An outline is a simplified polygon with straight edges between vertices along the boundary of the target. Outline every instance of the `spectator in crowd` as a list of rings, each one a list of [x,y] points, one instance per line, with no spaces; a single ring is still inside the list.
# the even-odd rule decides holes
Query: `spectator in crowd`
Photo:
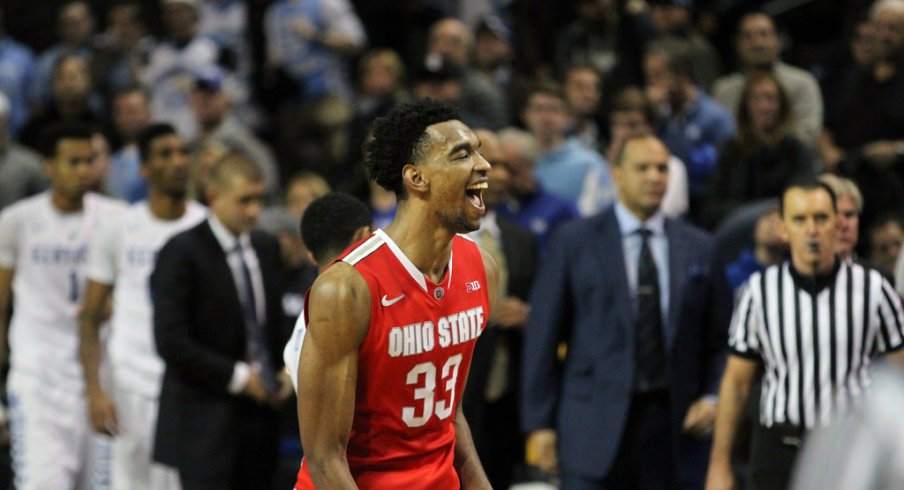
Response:
[[[781,43],[773,19],[765,12],[753,12],[742,16],[738,24],[735,42],[740,71],[719,78],[713,87],[713,98],[739,118],[746,103],[744,93],[751,75],[762,72],[770,73],[778,80],[787,96],[785,101],[790,105],[790,120],[797,135],[804,143],[814,146],[822,124],[823,114],[822,94],[814,76],[805,70],[789,65],[781,61]]]
[[[537,159],[540,151],[535,139],[529,132],[514,128],[506,128],[499,132],[498,137],[505,157],[500,164],[508,169],[510,178],[508,190],[509,198],[503,201],[497,208],[500,215],[532,233],[537,243],[538,255],[543,256],[549,237],[559,226],[578,217],[579,213],[574,203],[550,193],[537,178],[534,171]]]
[[[106,175],[105,190],[114,197],[133,203],[146,198],[148,194],[146,181],[141,175],[141,159],[137,141],[138,136],[151,122],[151,112],[149,96],[145,90],[139,87],[132,87],[118,91],[113,95],[111,120],[112,124],[111,140],[113,144],[109,170]]]
[[[726,265],[725,270],[727,284],[733,293],[733,298],[739,298],[743,286],[754,272],[760,272],[772,265],[780,263],[785,259],[788,251],[788,243],[781,230],[781,215],[777,206],[768,208],[760,216],[755,223],[753,235],[753,247],[743,249],[740,255],[733,261]]]
[[[88,2],[83,0],[75,0],[63,4],[57,14],[57,32],[60,42],[42,52],[37,61],[37,69],[36,78],[31,88],[34,101],[42,107],[51,102],[51,94],[58,65],[61,58],[65,56],[75,56],[82,59],[87,65],[91,63],[94,49],[94,41],[96,21]]]
[[[605,111],[608,99],[626,85],[639,83],[642,77],[641,64],[643,46],[657,34],[645,14],[646,2],[628,2],[623,5],[615,0],[580,0],[575,3],[578,17],[555,37],[555,69],[562,74],[570,66],[592,66],[599,78],[600,94],[607,100],[602,103]]]
[[[11,133],[10,124],[12,107],[9,99],[0,90],[0,210],[19,200],[41,192],[46,189],[48,185],[47,178],[41,164],[41,158],[38,154],[16,142]]]
[[[190,103],[193,81],[196,71],[217,63],[219,56],[219,48],[214,42],[200,34],[198,4],[200,0],[160,0],[165,30],[165,36],[156,46],[150,54],[150,59],[142,77],[143,83],[150,90],[153,120],[167,122],[175,126],[183,140],[190,141],[196,137],[198,129]]]
[[[331,192],[331,187],[327,181],[321,175],[311,172],[300,172],[290,178],[285,187],[284,203],[288,211],[294,215],[296,221],[300,221],[310,203],[319,198]]]
[[[602,82],[600,74],[590,65],[571,65],[565,69],[562,86],[572,119],[568,132],[588,148],[595,150],[600,150],[602,136],[599,123]]]
[[[694,0],[650,0],[650,19],[656,31],[660,37],[672,37],[680,39],[685,43],[689,58],[688,74],[701,89],[708,92],[716,79],[721,72],[722,64],[718,54],[710,42],[694,25]]]
[[[505,125],[507,120],[506,96],[491,82],[486,80],[472,64],[472,54],[474,47],[474,37],[472,31],[460,20],[452,18],[445,18],[437,21],[430,28],[428,36],[427,54],[425,60],[426,66],[438,66],[447,62],[456,67],[461,74],[461,93],[458,107],[465,114],[469,114],[481,123],[480,126],[498,129]]]
[[[567,136],[566,132],[569,119],[569,111],[564,94],[559,85],[552,83],[541,83],[531,89],[521,113],[525,125],[532,134],[540,151],[535,161],[534,173],[536,177],[548,191],[573,203],[585,217],[593,214],[614,201],[615,191],[609,167],[600,154],[586,147],[575,138]]]
[[[336,97],[347,100],[352,92],[347,73],[346,58],[356,54],[367,44],[366,34],[351,4],[344,0],[332,0],[320,2],[307,2],[296,0],[281,0],[274,3],[267,9],[264,24],[267,47],[267,63],[270,69],[281,69],[297,84],[295,96],[286,102],[313,102],[322,97]]]
[[[820,79],[821,89],[827,106],[831,100],[845,95],[839,92],[843,87],[845,80],[852,72],[870,67],[878,60],[879,52],[877,27],[865,16],[855,22],[849,35],[848,42],[841,53],[837,54],[825,63],[824,69],[825,73]]]
[[[302,169],[314,170],[327,176],[346,162],[347,126],[352,116],[350,104],[352,89],[347,71],[348,58],[358,54],[367,44],[366,34],[352,5],[346,0],[317,1],[281,0],[271,4],[267,9],[264,20],[264,32],[266,43],[266,69],[273,74],[280,74],[287,82],[278,110],[278,157],[285,162],[293,162],[293,168],[283,168],[283,175],[291,175]]]
[[[93,78],[98,91],[108,98],[105,102],[109,102],[118,91],[134,87],[140,84],[140,78],[153,48],[153,40],[149,35],[142,5],[136,0],[128,0],[111,6],[107,14],[107,30],[98,36],[97,44],[92,63]]]
[[[19,138],[22,143],[33,148],[40,148],[42,135],[47,129],[61,122],[88,127],[99,127],[100,119],[92,104],[92,83],[90,71],[86,61],[77,55],[63,55],[58,58],[58,63],[53,72],[52,90],[49,105],[41,112],[35,112],[24,128]]]
[[[7,386],[10,411],[12,454],[16,488],[23,490],[54,488],[92,488],[109,477],[109,461],[101,456],[109,450],[108,443],[92,437],[85,397],[85,386],[78,358],[78,307],[83,298],[89,241],[100,221],[115,219],[121,209],[118,202],[88,191],[96,178],[89,130],[83,127],[56,126],[47,131],[44,147],[45,167],[50,179],[50,189],[5,208],[0,216],[0,339],[9,336],[10,370]]]
[[[347,162],[340,172],[330,176],[336,186],[350,191],[365,188],[368,181],[363,168],[360,164],[362,147],[369,133],[371,124],[375,118],[386,114],[395,105],[409,100],[410,96],[407,87],[407,72],[401,58],[397,52],[389,49],[380,48],[371,50],[364,54],[358,64],[358,77],[354,103],[354,113],[349,129],[349,141],[347,153]]]
[[[462,397],[462,407],[467,418],[478,454],[493,488],[505,489],[510,487],[515,469],[522,461],[524,446],[518,423],[519,392],[522,335],[530,309],[528,298],[537,262],[536,243],[530,232],[500,216],[495,210],[507,196],[510,175],[505,163],[505,154],[495,134],[486,130],[478,130],[474,132],[481,141],[481,153],[492,166],[488,173],[489,187],[482,195],[487,212],[481,219],[480,229],[469,234],[484,250],[493,255],[499,269],[499,297],[473,354],[468,384]]]
[[[778,77],[770,72],[753,72],[744,83],[738,115],[738,132],[721,147],[714,172],[705,211],[705,224],[714,229],[724,217],[746,202],[772,197],[778,197],[787,182],[797,179],[816,177],[816,157],[795,134],[791,99]]]
[[[425,99],[429,98],[454,105],[460,108],[462,122],[472,127],[486,127],[492,125],[481,112],[473,112],[465,107],[464,94],[465,74],[460,67],[445,58],[434,57],[427,59],[414,74],[412,88],[412,93],[416,99]]]
[[[253,128],[261,121],[251,98],[253,62],[251,46],[249,6],[248,2],[239,0],[201,0],[199,6],[199,30],[202,35],[214,41],[218,47],[220,53],[218,61],[234,75],[233,97],[236,115],[242,123]]]
[[[158,412],[158,400],[164,367],[154,345],[151,296],[148,282],[158,251],[170,237],[203,221],[207,210],[198,203],[186,200],[188,176],[188,160],[185,146],[173,127],[167,124],[155,124],[142,131],[138,138],[141,156],[141,173],[148,183],[148,199],[131,205],[120,217],[103,219],[92,238],[88,263],[87,284],[80,314],[80,356],[84,372],[90,420],[95,431],[113,437],[111,488],[126,489],[178,490],[179,479],[175,471],[153,463],[152,456],[153,438]],[[101,357],[106,357],[113,375],[108,386],[101,382]],[[107,317],[110,300],[113,308],[109,337],[99,333]]]
[[[868,260],[878,270],[893,281],[895,272],[895,264],[904,243],[904,219],[898,214],[889,213],[876,219],[867,227],[867,239],[869,247]]]
[[[724,363],[724,343],[730,304],[721,274],[711,269],[712,240],[707,234],[681,221],[665,218],[659,209],[668,179],[668,152],[663,142],[650,135],[627,140],[613,171],[619,194],[619,202],[599,215],[566,225],[557,232],[539,269],[531,297],[531,311],[525,336],[522,382],[522,427],[528,435],[528,453],[538,455],[536,464],[548,472],[560,471],[563,488],[610,489],[700,489],[704,478],[718,382]],[[558,356],[560,341],[568,348],[563,359]]]
[[[8,128],[12,136],[16,137],[28,119],[33,86],[36,75],[36,62],[31,50],[13,39],[6,31],[4,25],[6,21],[2,7],[0,7],[0,92],[4,93],[9,100]]]
[[[609,161],[615,161],[618,157],[618,152],[622,149],[624,141],[636,137],[655,134],[656,108],[642,90],[636,87],[627,87],[615,96],[609,114],[609,145],[606,155]],[[667,217],[678,218],[684,215],[688,208],[688,189],[687,174],[684,163],[673,155],[669,155],[668,166],[669,175],[667,188],[661,204],[661,210]]]
[[[895,210],[899,205],[901,196],[904,192],[904,180],[901,165],[904,160],[904,75],[901,64],[904,59],[904,0],[879,0],[870,8],[870,19],[876,28],[878,39],[878,60],[866,69],[855,69],[840,87],[835,98],[828,100],[827,115],[820,146],[820,151],[827,170],[835,170],[855,180],[860,188],[871,190],[864,203],[863,218],[866,222],[886,212]]]
[[[837,231],[835,197],[829,187],[816,181],[789,184],[781,199],[782,228],[789,241],[790,259],[751,276],[735,309],[729,336],[730,353],[722,380],[706,490],[736,488],[730,460],[736,445],[736,428],[750,393],[751,383],[760,367],[764,369],[757,422],[753,428],[748,489],[758,490],[787,488],[796,456],[807,431],[826,425],[847,407],[857,402],[870,385],[870,366],[876,357],[884,355],[897,362],[904,362],[904,312],[892,286],[877,271],[854,262],[844,262],[837,257],[835,241]],[[837,369],[828,371],[819,367],[833,364]],[[847,335],[855,329],[863,335]],[[821,373],[809,378],[805,373]]]
[[[227,83],[226,73],[214,64],[196,71],[194,78],[194,85],[191,95],[191,107],[195,117],[198,130],[196,138],[191,142],[194,147],[201,148],[211,141],[219,142],[234,151],[245,154],[260,169],[264,179],[268,200],[275,200],[279,193],[279,175],[276,160],[269,147],[264,143],[247,127],[237,118],[234,108],[235,99],[232,85]]]
[[[513,55],[511,30],[501,18],[494,16],[483,18],[478,24],[474,33],[473,63],[475,72],[495,86],[499,93],[506,94],[514,76],[512,63]],[[506,99],[511,101],[510,94]]]
[[[835,194],[836,198],[838,226],[836,241],[836,252],[841,260],[852,261],[856,258],[859,235],[860,216],[863,208],[863,197],[856,183],[849,179],[832,174],[821,174],[819,180],[829,186]]]
[[[690,212],[692,219],[699,222],[703,209],[703,202],[709,190],[712,176],[718,157],[718,148],[735,133],[735,121],[728,111],[703,92],[694,78],[691,59],[692,53],[687,43],[674,37],[657,41],[648,45],[643,63],[647,95],[659,108],[658,133],[672,153],[685,163],[689,180]]]
[[[279,246],[275,238],[253,230],[262,207],[266,187],[258,167],[240,155],[231,155],[211,167],[207,190],[211,216],[196,226],[174,236],[161,248],[150,280],[154,313],[154,333],[157,349],[165,364],[154,447],[154,461],[178,468],[183,490],[269,488],[277,460],[278,421],[272,410],[291,396],[290,382],[277,355],[287,339],[279,334],[280,294],[278,290]]]

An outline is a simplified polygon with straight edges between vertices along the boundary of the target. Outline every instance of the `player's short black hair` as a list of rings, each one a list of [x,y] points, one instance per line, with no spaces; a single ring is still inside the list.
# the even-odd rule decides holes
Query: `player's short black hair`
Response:
[[[58,123],[48,127],[42,131],[39,141],[39,150],[44,157],[51,160],[56,154],[59,141],[67,139],[88,140],[90,141],[94,132],[94,128],[68,123]]]
[[[833,212],[837,213],[837,197],[835,192],[829,184],[815,178],[802,178],[793,180],[785,186],[780,196],[779,204],[780,214],[784,218],[784,213],[785,197],[791,189],[800,189],[808,191],[823,190],[829,195]]]
[[[316,261],[321,261],[338,256],[343,250],[349,246],[356,230],[362,227],[371,225],[372,221],[371,212],[367,205],[358,199],[348,194],[337,192],[332,192],[312,201],[303,214],[300,225],[301,237],[309,251],[314,255]]]
[[[174,126],[168,123],[154,123],[140,131],[137,137],[137,141],[142,165],[149,158],[152,141],[161,136],[172,134],[178,134]]]
[[[434,124],[446,121],[460,119],[459,111],[452,105],[429,99],[425,99],[398,105],[385,116],[377,118],[372,127],[372,139],[364,144],[365,164],[371,179],[382,187],[395,193],[399,201],[408,197],[402,181],[402,168],[409,163],[416,164],[420,159],[420,151],[427,137],[426,128]]]

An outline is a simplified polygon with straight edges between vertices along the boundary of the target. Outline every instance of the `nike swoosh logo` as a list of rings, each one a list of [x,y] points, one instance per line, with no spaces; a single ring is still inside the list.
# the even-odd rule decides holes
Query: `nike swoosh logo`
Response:
[[[399,301],[404,298],[405,294],[401,294],[400,296],[390,299],[389,300],[385,294],[381,299],[381,304],[385,307],[391,306]]]

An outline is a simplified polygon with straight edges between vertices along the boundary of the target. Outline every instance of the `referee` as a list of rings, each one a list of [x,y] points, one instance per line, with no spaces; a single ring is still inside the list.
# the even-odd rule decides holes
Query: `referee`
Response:
[[[734,489],[731,458],[737,424],[749,393],[751,381],[761,361],[764,368],[758,424],[754,426],[750,465],[750,490],[787,488],[791,471],[804,431],[827,424],[832,417],[861,395],[870,383],[868,368],[873,358],[884,353],[904,361],[904,317],[896,291],[877,271],[859,264],[840,260],[836,255],[837,215],[835,197],[830,187],[816,181],[791,184],[784,192],[781,200],[782,228],[790,243],[791,259],[752,276],[747,283],[734,313],[729,338],[730,353],[721,384],[706,490]]]

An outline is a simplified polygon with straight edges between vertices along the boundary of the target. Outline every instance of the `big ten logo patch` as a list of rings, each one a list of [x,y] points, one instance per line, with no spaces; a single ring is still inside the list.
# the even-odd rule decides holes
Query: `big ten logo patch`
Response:
[[[481,286],[479,281],[472,281],[470,282],[466,282],[465,286],[466,290],[467,294],[468,293],[480,290]]]

